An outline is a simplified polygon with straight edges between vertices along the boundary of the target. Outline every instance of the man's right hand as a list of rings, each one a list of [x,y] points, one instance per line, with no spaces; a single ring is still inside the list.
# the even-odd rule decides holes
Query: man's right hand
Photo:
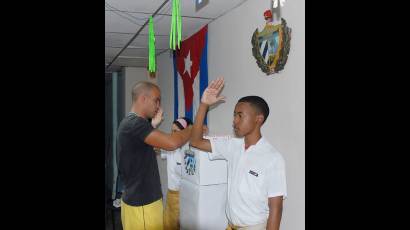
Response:
[[[201,100],[201,102],[210,106],[220,101],[224,101],[225,97],[223,96],[218,96],[222,89],[224,85],[224,79],[222,78],[218,78],[218,79],[211,81],[211,82],[208,86],[203,93]]]

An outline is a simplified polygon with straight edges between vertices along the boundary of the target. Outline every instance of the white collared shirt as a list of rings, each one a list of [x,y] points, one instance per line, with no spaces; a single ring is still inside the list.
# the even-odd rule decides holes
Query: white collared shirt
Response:
[[[226,209],[227,218],[233,224],[239,226],[247,226],[259,224],[267,221],[269,213],[268,197],[284,196],[284,199],[287,195],[285,169],[285,163],[283,158],[277,150],[262,137],[256,144],[251,146],[245,151],[244,138],[220,137],[214,137],[210,139],[212,151],[209,155],[211,160],[218,159],[226,159],[228,162],[228,187]]]
[[[167,159],[167,171],[168,185],[168,189],[175,191],[179,191],[180,189],[180,184],[182,175],[182,171],[183,159],[184,151],[189,148],[189,143],[188,143],[183,146],[173,151],[169,151],[161,150],[163,155],[164,154],[165,154]]]

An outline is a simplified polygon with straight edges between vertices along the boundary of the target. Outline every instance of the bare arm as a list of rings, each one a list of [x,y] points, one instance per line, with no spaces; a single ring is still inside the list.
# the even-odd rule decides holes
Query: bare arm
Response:
[[[188,127],[184,129],[184,130],[172,133],[173,134],[168,134],[156,129],[151,132],[145,139],[144,142],[154,147],[160,148],[168,151],[172,151],[182,146],[186,143],[187,143],[190,137],[191,133],[191,126]]]
[[[199,149],[204,151],[211,152],[211,145],[209,140],[203,138],[203,134],[202,136],[203,131],[202,129],[205,116],[207,112],[209,106],[207,104],[201,103],[198,109],[196,116],[195,121],[193,125],[190,142],[191,146],[192,146]]]
[[[269,215],[267,223],[267,230],[279,230],[282,213],[283,203],[283,196],[279,196],[277,197],[272,197],[268,198],[269,211]]]
[[[211,145],[209,140],[203,138],[203,123],[208,109],[210,105],[216,104],[218,102],[223,100],[225,98],[222,96],[218,96],[224,86],[224,82],[223,78],[218,78],[210,83],[210,84],[205,90],[201,98],[201,102],[196,115],[195,121],[193,125],[191,137],[190,142],[191,146],[199,149],[204,151],[211,152]]]

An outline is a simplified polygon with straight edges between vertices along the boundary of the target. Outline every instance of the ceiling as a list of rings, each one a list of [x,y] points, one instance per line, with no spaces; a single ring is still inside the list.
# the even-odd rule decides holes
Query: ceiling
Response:
[[[156,55],[169,51],[169,35],[170,29],[172,0],[105,0],[105,58],[106,66],[110,65],[106,72],[116,71],[123,66],[138,67],[142,67],[146,68],[148,63],[148,24],[144,27],[138,35],[116,59],[112,61],[147,21],[149,17],[163,5],[153,19],[156,42]],[[245,2],[247,0],[209,0],[208,4],[196,12],[195,5],[195,0],[180,0],[182,20],[182,41],[196,32],[205,25]]]

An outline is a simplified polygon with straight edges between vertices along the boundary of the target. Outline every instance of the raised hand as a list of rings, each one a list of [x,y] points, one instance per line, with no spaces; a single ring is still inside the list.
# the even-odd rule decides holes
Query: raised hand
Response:
[[[215,104],[220,101],[224,101],[225,97],[223,96],[218,96],[222,89],[224,85],[224,79],[222,78],[218,78],[215,80],[211,81],[211,82],[205,90],[201,98],[201,102],[210,106],[211,105]]]
[[[152,119],[151,123],[154,128],[157,128],[162,121],[163,119],[163,111],[161,107],[160,107],[156,114],[155,115]]]

